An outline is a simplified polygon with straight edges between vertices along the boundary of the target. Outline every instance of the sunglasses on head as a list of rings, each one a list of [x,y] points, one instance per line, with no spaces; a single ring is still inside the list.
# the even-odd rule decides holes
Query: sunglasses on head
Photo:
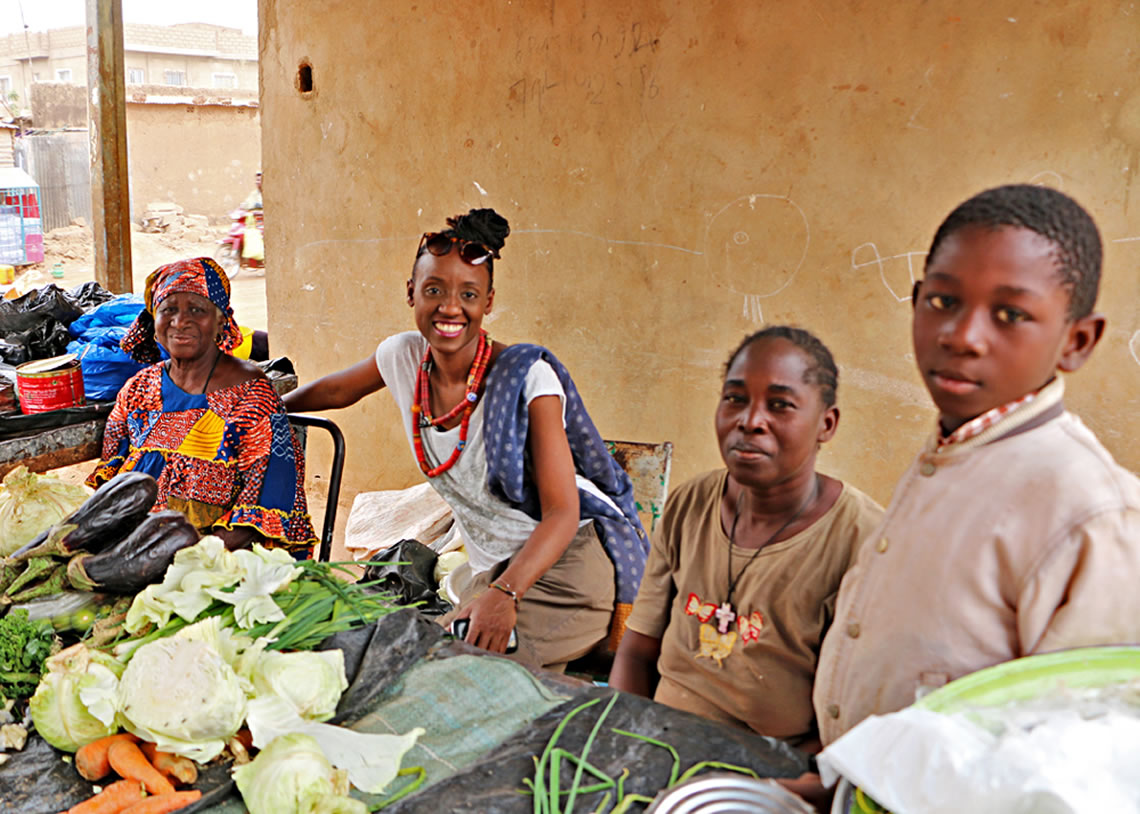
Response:
[[[498,252],[487,247],[480,243],[467,240],[440,232],[430,232],[423,235],[417,252],[417,256],[425,249],[434,256],[446,256],[457,244],[460,258],[469,265],[480,265],[500,256]]]

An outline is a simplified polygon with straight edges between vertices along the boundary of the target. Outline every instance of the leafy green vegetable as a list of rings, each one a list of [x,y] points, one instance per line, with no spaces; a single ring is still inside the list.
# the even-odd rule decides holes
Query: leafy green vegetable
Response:
[[[207,536],[196,544],[176,553],[161,583],[149,586],[137,595],[127,614],[126,630],[133,633],[141,629],[149,622],[160,628],[166,627],[174,613],[187,623],[192,622],[215,602],[208,592],[211,589],[235,585],[242,577],[241,565],[234,553],[227,550],[221,539],[215,536]]]
[[[317,721],[324,721],[333,716],[342,693],[348,687],[342,650],[282,653],[277,651],[260,652],[252,666],[250,677],[257,695],[273,694],[290,701],[302,717]]]
[[[205,763],[219,754],[241,725],[246,713],[246,686],[216,646],[209,634],[198,637],[196,627],[183,632],[191,635],[173,637],[149,643],[139,648],[125,670],[119,683],[117,698],[119,713],[125,728],[147,741],[155,742],[160,750],[172,752]]]
[[[404,754],[412,748],[424,729],[417,727],[402,735],[366,733],[301,718],[290,702],[276,695],[266,695],[250,700],[246,721],[251,733],[254,747],[264,748],[282,735],[302,734],[312,737],[332,765],[347,772],[349,780],[354,787],[371,794],[380,794],[396,778]]]
[[[275,738],[249,763],[234,769],[233,776],[249,814],[298,814],[316,811],[339,814],[366,814],[368,810],[364,803],[347,797],[348,785],[344,773],[334,770],[315,739],[306,734],[286,734]]]
[[[255,544],[252,549],[234,552],[242,571],[241,581],[232,588],[206,590],[210,596],[234,606],[235,620],[239,627],[247,629],[258,623],[281,621],[285,615],[270,596],[284,589],[302,570],[290,554],[282,549],[268,549]]]
[[[400,609],[392,594],[374,592],[371,583],[349,583],[338,577],[339,571],[355,578],[342,564],[305,561],[285,563],[278,552],[255,546],[253,552],[226,552],[216,537],[206,537],[196,545],[179,552],[161,585],[152,585],[136,597],[127,615],[127,628],[133,635],[117,642],[115,653],[128,662],[133,651],[142,644],[173,635],[196,620],[220,616],[222,626],[238,628],[253,640],[268,637],[267,650],[310,650],[333,634],[368,625],[380,617]]]
[[[92,495],[92,490],[84,486],[69,484],[54,476],[33,474],[23,466],[18,466],[6,475],[0,488],[0,556],[7,556],[35,538],[54,524],[77,510]]]
[[[113,696],[122,668],[122,664],[106,654],[90,649],[81,643],[64,650],[48,659],[44,666],[48,668],[29,704],[35,728],[48,743],[63,751],[73,752],[86,743],[118,731]]]
[[[34,692],[44,670],[44,663],[58,647],[51,623],[46,621],[30,621],[28,611],[23,609],[14,609],[0,620],[0,706],[4,699],[21,699],[30,697]]]

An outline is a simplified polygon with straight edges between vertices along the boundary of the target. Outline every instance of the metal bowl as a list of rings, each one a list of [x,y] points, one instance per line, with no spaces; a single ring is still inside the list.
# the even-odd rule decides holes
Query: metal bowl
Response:
[[[774,781],[757,779],[734,773],[713,773],[700,776],[658,794],[645,814],[754,814],[814,814],[814,809],[798,796],[788,791]]]

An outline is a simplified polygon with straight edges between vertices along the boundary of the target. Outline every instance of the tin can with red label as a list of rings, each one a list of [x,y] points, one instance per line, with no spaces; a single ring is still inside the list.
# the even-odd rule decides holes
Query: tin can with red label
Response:
[[[84,405],[85,398],[81,366],[75,354],[65,354],[50,359],[36,360],[19,365],[16,370],[16,382],[21,411],[25,414],[40,413],[62,408]]]

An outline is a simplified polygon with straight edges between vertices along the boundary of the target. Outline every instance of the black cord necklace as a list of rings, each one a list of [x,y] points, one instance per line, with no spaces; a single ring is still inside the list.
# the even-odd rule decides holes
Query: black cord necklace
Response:
[[[732,525],[730,531],[730,547],[727,560],[728,589],[726,599],[715,612],[718,632],[724,635],[737,616],[732,607],[732,600],[735,588],[743,574],[756,558],[760,552],[776,540],[786,529],[792,525],[817,498],[820,492],[820,480],[817,473],[813,481],[813,487],[807,498],[799,507],[762,545],[755,549],[750,557],[733,579],[731,572],[732,548],[735,544],[735,535],[743,501],[738,497]]]
[[[215,357],[207,376],[201,392],[204,396],[214,373],[222,353],[220,349]],[[173,382],[173,378],[170,374],[173,359],[168,359],[165,364],[166,372]]]

